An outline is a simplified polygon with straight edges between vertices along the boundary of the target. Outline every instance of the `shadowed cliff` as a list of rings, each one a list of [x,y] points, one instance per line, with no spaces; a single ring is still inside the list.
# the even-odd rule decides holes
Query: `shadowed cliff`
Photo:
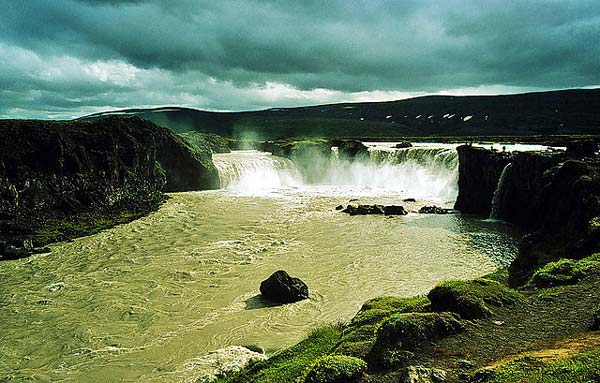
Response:
[[[164,198],[163,192],[172,192],[219,188],[218,175],[211,158],[211,152],[194,149],[173,133],[139,117],[127,118],[112,117],[91,121],[65,122],[6,120],[0,121],[0,251],[4,259],[25,256],[35,247],[55,241],[92,233],[101,229],[136,218],[156,208]]]

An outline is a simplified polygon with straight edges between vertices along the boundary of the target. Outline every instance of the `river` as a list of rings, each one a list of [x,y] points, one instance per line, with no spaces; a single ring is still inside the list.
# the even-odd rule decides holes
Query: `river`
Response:
[[[199,372],[193,360],[209,351],[232,345],[257,345],[269,352],[291,345],[303,338],[310,329],[324,323],[350,320],[365,300],[382,295],[422,295],[442,279],[479,277],[509,263],[516,253],[514,229],[502,223],[460,215],[418,215],[419,207],[429,204],[451,207],[457,192],[457,158],[453,145],[424,144],[415,148],[398,150],[387,144],[371,144],[371,160],[362,164],[336,161],[298,166],[290,161],[252,150],[213,155],[223,186],[221,190],[170,194],[170,199],[157,211],[139,220],[70,242],[53,244],[51,253],[0,263],[0,381],[80,382],[191,382]],[[258,298],[259,282],[280,268],[306,281],[312,299],[282,306],[267,305]],[[357,202],[402,204],[410,213],[406,217],[350,216],[335,210],[336,205]],[[405,198],[415,198],[417,202],[401,202]]]

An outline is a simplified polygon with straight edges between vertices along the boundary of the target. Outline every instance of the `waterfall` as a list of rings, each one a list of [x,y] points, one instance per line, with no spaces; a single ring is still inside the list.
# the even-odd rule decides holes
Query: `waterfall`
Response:
[[[275,189],[298,187],[302,185],[302,176],[292,161],[286,158],[275,156],[269,153],[252,150],[244,150],[223,154],[213,154],[213,162],[218,171],[220,180],[221,188],[224,188],[245,194],[258,195],[266,194]]]
[[[293,157],[293,161],[262,152],[254,151],[238,151],[226,154],[214,154],[213,160],[219,172],[222,188],[252,194],[266,192],[275,189],[300,189],[304,191],[357,196],[388,195],[444,202],[452,202],[457,198],[458,158],[454,145],[437,145],[396,149],[392,147],[369,147],[369,158],[352,161],[338,157],[335,148],[331,156],[312,155],[299,158]]]
[[[509,173],[512,163],[508,163],[503,169],[500,175],[496,189],[493,194],[491,210],[490,217],[488,218],[497,220],[500,219],[501,209],[501,204],[505,189],[506,185],[506,178]]]

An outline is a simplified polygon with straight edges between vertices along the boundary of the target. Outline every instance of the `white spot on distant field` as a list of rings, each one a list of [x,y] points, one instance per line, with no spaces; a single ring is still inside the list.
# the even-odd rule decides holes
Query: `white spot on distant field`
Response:
[[[470,116],[465,116],[463,119],[463,121],[467,121],[473,118],[473,115],[468,115]]]
[[[393,116],[392,115],[388,115],[384,118],[389,119]]]
[[[344,107],[344,109],[355,109],[355,107],[353,106],[348,106]]]
[[[487,121],[489,116],[487,115],[485,115],[485,119],[484,117],[485,121]]]
[[[429,115],[428,118],[428,119],[432,119],[433,115]]]
[[[361,116],[360,121],[364,121],[364,118],[362,117]]]
[[[455,115],[456,114],[452,114],[448,116],[448,119],[450,119],[454,117]]]
[[[443,118],[446,118],[451,115],[448,113],[447,113],[443,115]]]
[[[414,118],[417,119],[418,119],[422,116],[420,115],[419,115]]]

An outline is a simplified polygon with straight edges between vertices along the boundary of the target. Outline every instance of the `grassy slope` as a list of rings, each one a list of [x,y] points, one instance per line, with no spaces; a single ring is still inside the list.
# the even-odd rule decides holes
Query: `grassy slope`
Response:
[[[511,293],[508,288],[480,289],[477,283],[467,283],[456,289],[463,294],[482,297],[480,303],[490,310],[491,316],[483,319],[461,320],[463,331],[437,339],[433,337],[410,352],[403,351],[402,345],[388,345],[383,349],[377,350],[372,347],[376,342],[379,327],[384,323],[414,316],[411,312],[431,312],[431,304],[427,297],[402,298],[384,297],[367,301],[352,321],[342,328],[329,327],[312,334],[301,343],[220,382],[271,382],[296,381],[302,377],[303,371],[318,357],[325,354],[341,354],[360,357],[368,361],[370,369],[361,382],[385,382],[400,379],[402,366],[419,365],[440,368],[448,372],[448,382],[460,382],[474,376],[487,377],[485,381],[497,383],[522,382],[550,383],[561,382],[597,382],[600,375],[600,333],[590,331],[594,312],[600,303],[600,296],[596,293],[600,287],[600,269],[595,269],[581,279],[569,281],[566,285],[542,288],[529,285],[519,290],[521,299],[500,306],[485,294]],[[485,277],[502,283],[506,282],[507,276],[504,270]],[[580,262],[588,264],[593,261],[600,268],[600,258],[596,255]]]

